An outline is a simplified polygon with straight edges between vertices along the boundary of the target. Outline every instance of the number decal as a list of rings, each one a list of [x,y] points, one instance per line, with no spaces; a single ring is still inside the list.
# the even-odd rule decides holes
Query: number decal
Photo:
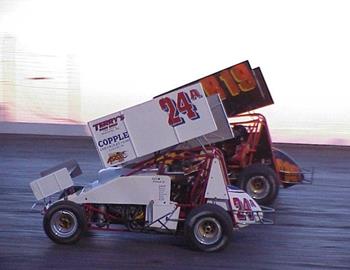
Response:
[[[234,206],[238,209],[238,210],[236,215],[238,219],[242,221],[246,221],[247,219],[251,221],[254,221],[254,217],[251,205],[254,206],[256,205],[251,201],[245,198],[244,197],[243,202],[238,198],[232,198]]]
[[[241,64],[236,65],[231,68],[230,71],[235,80],[238,84],[239,87],[241,91],[246,92],[250,91],[256,88],[256,81],[252,73],[245,64],[241,63]]]
[[[178,92],[177,103],[177,107],[180,113],[185,114],[187,115],[190,120],[194,120],[199,118],[199,116],[197,112],[195,111],[197,110],[195,106],[194,106],[189,98],[188,94],[184,92],[180,92],[179,94]]]
[[[223,81],[225,84],[228,90],[232,96],[236,96],[239,95],[240,91],[237,84],[231,74],[233,74],[228,70],[226,69],[221,72],[219,77],[221,81]]]
[[[244,197],[243,204],[243,208],[246,214],[246,215],[250,221],[254,221],[254,217],[252,209],[249,201],[245,198]]]
[[[241,200],[238,198],[232,198],[234,206],[238,209],[237,214],[237,218],[240,220],[246,220],[246,217],[243,212],[244,210],[243,211],[243,206]]]
[[[159,100],[159,103],[162,110],[168,113],[168,123],[169,125],[174,127],[178,125],[180,125],[184,123],[184,119],[183,118],[179,116],[179,113],[175,103],[173,100],[167,97],[166,97]]]
[[[192,102],[187,93],[183,92],[179,92],[177,96],[177,103],[172,99],[168,97],[165,97],[159,100],[159,104],[162,110],[168,113],[168,124],[173,127],[186,123],[185,122],[184,118],[180,116],[180,113],[187,116],[190,120],[195,120],[201,117],[199,115],[197,112],[197,108]],[[191,96],[196,99],[201,97],[192,90],[191,91]]]
[[[215,76],[210,76],[202,79],[200,82],[207,96],[210,96],[215,94],[219,94],[221,100],[225,100],[227,98],[226,94],[224,90],[220,85]]]
[[[256,80],[252,72],[252,71],[246,63],[241,63],[224,70],[223,70],[218,73],[211,75],[200,80],[200,82],[207,96],[210,96],[214,94],[219,94],[222,101],[228,98],[238,96],[241,92],[248,92],[256,88]]]

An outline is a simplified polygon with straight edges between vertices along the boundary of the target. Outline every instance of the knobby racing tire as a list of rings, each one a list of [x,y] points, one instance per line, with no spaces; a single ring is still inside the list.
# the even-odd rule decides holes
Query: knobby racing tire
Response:
[[[232,236],[233,230],[233,223],[231,218],[227,212],[221,207],[213,204],[206,204],[193,209],[191,212],[190,212],[185,221],[184,228],[184,233],[185,239],[192,248],[198,250],[209,252],[217,251],[222,249],[227,246]]]
[[[279,191],[279,181],[276,174],[273,169],[272,169],[266,165],[260,164],[253,164],[243,169],[239,176],[240,183],[240,187],[245,191],[260,205],[268,205],[273,203],[277,196]]]
[[[87,225],[85,214],[83,208],[79,205],[73,202],[69,201],[59,201],[51,206],[45,214],[44,216],[43,223],[44,230],[47,236],[53,241],[59,244],[72,244],[78,241],[83,233],[86,231]]]

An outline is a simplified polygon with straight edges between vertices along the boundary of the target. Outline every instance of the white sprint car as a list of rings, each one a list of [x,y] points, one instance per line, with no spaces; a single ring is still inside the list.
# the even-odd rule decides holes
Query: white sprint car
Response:
[[[98,152],[105,168],[99,172],[99,179],[85,186],[75,186],[72,178],[78,175],[80,170],[78,164],[73,161],[64,163],[42,173],[42,177],[34,181],[30,185],[37,200],[44,202],[44,230],[48,237],[58,244],[69,244],[78,241],[86,230],[136,231],[147,232],[154,231],[168,233],[183,233],[191,247],[204,251],[214,251],[224,248],[229,242],[234,229],[253,224],[264,224],[269,222],[263,215],[263,209],[247,193],[229,184],[223,153],[211,145],[216,142],[232,138],[233,135],[220,99],[217,95],[206,98],[200,84],[194,84],[134,107],[88,122]],[[51,200],[54,194],[61,194],[56,201]],[[177,106],[178,113],[173,112],[171,106]]]

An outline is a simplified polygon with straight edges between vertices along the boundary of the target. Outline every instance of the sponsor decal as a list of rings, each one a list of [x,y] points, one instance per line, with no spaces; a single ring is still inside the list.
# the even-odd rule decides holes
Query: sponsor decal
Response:
[[[111,164],[123,162],[127,156],[126,151],[121,151],[123,152],[117,152],[109,154],[109,157],[107,161],[108,164]]]
[[[115,143],[123,141],[129,138],[129,136],[128,132],[125,132],[118,134],[98,141],[98,146],[102,148],[103,147],[108,146]]]
[[[95,130],[96,131],[103,131],[111,128],[117,126],[119,121],[123,121],[124,119],[124,115],[119,115],[115,117],[113,117],[111,118],[100,122],[93,125],[93,127]]]

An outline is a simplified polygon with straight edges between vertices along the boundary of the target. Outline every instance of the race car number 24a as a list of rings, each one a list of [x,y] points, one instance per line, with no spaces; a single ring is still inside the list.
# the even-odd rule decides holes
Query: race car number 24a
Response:
[[[252,206],[255,207],[255,205],[253,201],[245,198],[242,200],[241,200],[238,198],[233,198],[232,200],[235,207],[238,209],[237,214],[237,218],[242,221],[248,220],[253,221],[254,221],[254,217],[253,213]]]
[[[202,96],[196,89],[192,89],[188,95],[186,92],[178,92],[177,97],[176,103],[172,98],[166,97],[160,99],[159,104],[162,110],[168,113],[168,124],[173,127],[183,124],[186,122],[184,117],[181,117],[186,115],[189,120],[195,120],[201,117],[198,113],[196,106],[191,102],[198,98],[202,98]]]

